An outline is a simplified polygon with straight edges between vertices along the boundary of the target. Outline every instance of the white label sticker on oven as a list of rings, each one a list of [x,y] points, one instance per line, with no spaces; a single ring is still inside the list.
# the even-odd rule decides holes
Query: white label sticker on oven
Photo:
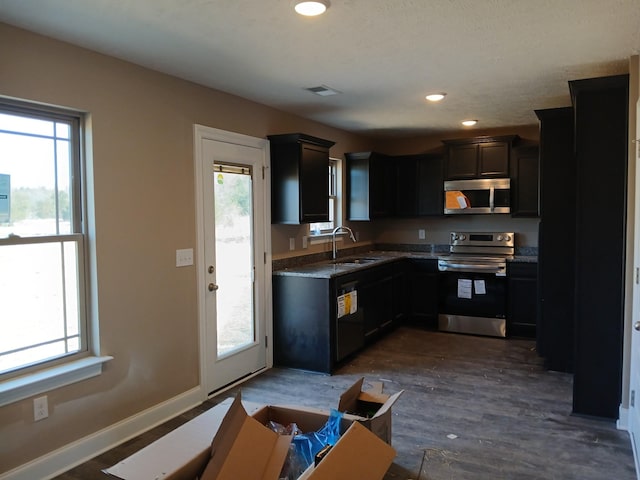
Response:
[[[462,298],[471,299],[472,297],[472,280],[468,279],[458,279],[458,289],[457,287],[458,294],[458,298]]]
[[[481,279],[474,280],[474,290],[477,295],[482,295],[486,294],[486,288],[485,281]]]

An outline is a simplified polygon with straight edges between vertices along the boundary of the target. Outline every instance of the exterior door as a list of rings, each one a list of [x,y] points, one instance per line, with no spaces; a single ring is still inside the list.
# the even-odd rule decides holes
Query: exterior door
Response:
[[[269,226],[264,175],[267,159],[267,141],[198,126],[196,130],[196,173],[198,213],[198,267],[199,310],[201,319],[202,381],[207,394],[215,393],[267,367],[267,312],[271,311],[266,295],[270,273],[266,268],[268,227]]]
[[[640,254],[640,169],[638,165],[640,161],[640,146],[639,142],[640,136],[640,101],[636,108],[636,141],[632,144],[636,150],[636,182],[635,189],[636,195],[635,208],[634,265],[636,270],[633,288],[632,324],[633,323],[631,345],[630,386],[629,417],[629,430],[637,466],[640,461],[640,388],[640,286],[639,282]]]

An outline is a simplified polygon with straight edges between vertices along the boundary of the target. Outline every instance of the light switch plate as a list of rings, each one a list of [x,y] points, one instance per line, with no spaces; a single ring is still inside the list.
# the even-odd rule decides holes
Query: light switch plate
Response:
[[[419,229],[418,231],[418,235],[419,239],[424,240],[426,237],[426,233],[424,229]]]
[[[176,250],[176,267],[180,267],[193,265],[194,260],[193,259],[193,249],[191,248],[189,249],[180,249]]]

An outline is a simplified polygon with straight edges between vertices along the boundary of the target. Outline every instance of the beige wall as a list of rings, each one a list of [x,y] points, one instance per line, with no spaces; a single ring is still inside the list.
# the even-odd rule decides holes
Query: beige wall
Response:
[[[364,139],[232,96],[167,76],[125,62],[0,24],[0,95],[75,108],[90,113],[95,195],[95,234],[101,353],[114,356],[101,376],[49,392],[50,417],[34,424],[31,398],[0,408],[0,472],[6,471],[193,388],[199,384],[199,362],[195,267],[175,268],[175,249],[195,247],[193,123],[260,137],[273,133],[303,132],[337,142],[332,153],[365,149]]]
[[[343,159],[344,152],[377,149],[391,153],[417,153],[440,147],[440,137],[423,137],[373,145],[373,140],[354,135],[84,49],[0,24],[0,95],[67,107],[89,112],[95,201],[95,244],[101,354],[114,356],[100,377],[48,392],[50,417],[35,424],[31,398],[0,408],[0,473],[13,468],[109,426],[193,388],[199,384],[199,362],[195,267],[175,268],[175,249],[195,247],[194,171],[193,166],[193,123],[259,137],[275,133],[302,132],[337,142],[330,154]],[[414,220],[354,224],[363,245],[378,241],[417,243],[417,228],[427,228],[427,242],[445,243],[444,232],[476,220]],[[272,245],[274,258],[329,250],[327,244],[301,250],[305,226],[272,226]],[[500,219],[498,227],[526,232],[526,244],[535,244],[536,221]],[[537,139],[537,128],[505,131]],[[296,251],[289,252],[289,237],[296,238]],[[466,131],[445,137],[470,135]]]

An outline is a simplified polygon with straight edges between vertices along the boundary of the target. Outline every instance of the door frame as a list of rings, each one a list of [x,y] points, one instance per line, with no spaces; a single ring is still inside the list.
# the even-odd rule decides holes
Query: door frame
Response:
[[[263,312],[256,312],[256,315],[264,315],[267,341],[266,348],[266,369],[273,367],[273,358],[272,283],[272,256],[270,227],[271,223],[271,195],[269,143],[267,139],[259,138],[196,124],[194,124],[194,169],[196,228],[196,250],[195,261],[197,277],[197,307],[199,334],[200,387],[202,400],[206,400],[209,396],[207,381],[209,369],[213,368],[206,351],[206,342],[208,331],[205,307],[205,300],[207,281],[206,264],[200,259],[204,259],[205,241],[203,202],[204,196],[202,178],[204,174],[202,166],[203,161],[202,141],[209,140],[235,144],[259,149],[263,151],[264,164],[262,171],[264,178],[264,187],[263,194],[264,198],[260,199],[263,206],[262,211],[253,213],[257,215],[262,215],[264,220],[264,232],[254,232],[254,235],[264,235],[263,241],[264,247],[264,261],[263,278],[255,278],[256,282],[263,282],[264,286]],[[262,370],[241,379],[223,389],[216,391],[215,396],[265,370]]]

